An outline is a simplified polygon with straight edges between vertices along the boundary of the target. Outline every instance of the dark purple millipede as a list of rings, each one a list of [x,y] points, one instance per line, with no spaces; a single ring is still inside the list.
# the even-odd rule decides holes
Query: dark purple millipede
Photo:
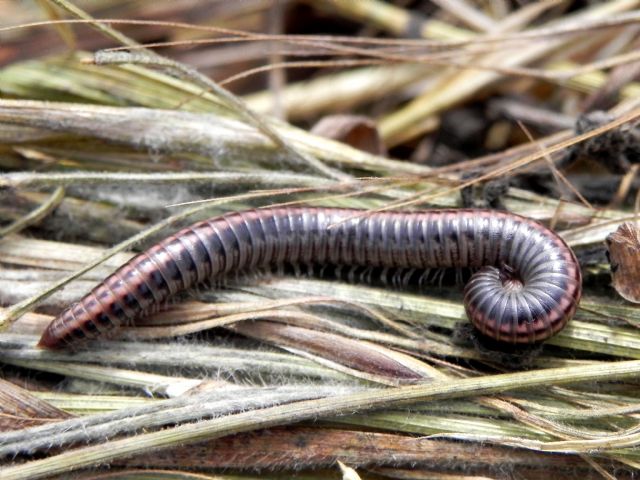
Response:
[[[481,333],[496,340],[513,344],[534,343],[548,338],[562,329],[575,312],[581,296],[581,272],[573,252],[559,236],[535,221],[510,213],[477,209],[455,210],[427,210],[416,212],[380,212],[363,215],[361,210],[333,208],[268,208],[231,213],[197,223],[178,232],[136,256],[108,277],[77,303],[73,304],[52,321],[42,336],[39,345],[48,348],[59,348],[98,336],[134,319],[172,295],[206,280],[223,278],[232,272],[244,272],[282,265],[338,265],[417,269],[459,267],[479,268],[465,287],[464,302],[468,318]]]

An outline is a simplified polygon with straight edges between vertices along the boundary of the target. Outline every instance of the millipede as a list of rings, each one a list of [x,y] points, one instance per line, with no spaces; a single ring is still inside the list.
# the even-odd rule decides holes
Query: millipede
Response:
[[[70,306],[51,322],[40,339],[39,347],[60,348],[98,337],[134,320],[177,293],[208,280],[220,280],[228,276],[284,265],[305,266],[324,265],[419,269],[468,267],[475,270],[464,290],[464,304],[468,318],[480,333],[494,340],[508,344],[533,344],[547,339],[562,329],[574,314],[581,296],[581,272],[574,253],[558,235],[536,221],[506,212],[478,209],[438,209],[409,212],[385,211],[372,213],[354,209],[310,207],[277,207],[234,212],[202,221],[183,229],[132,258],[94,288],[78,302]]]

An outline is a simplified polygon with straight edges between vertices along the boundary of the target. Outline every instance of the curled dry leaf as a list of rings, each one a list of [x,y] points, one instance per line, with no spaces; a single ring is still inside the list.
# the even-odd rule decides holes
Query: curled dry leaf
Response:
[[[609,259],[612,275],[613,286],[622,297],[631,302],[640,303],[640,236],[637,225],[633,223],[628,222],[622,224],[617,230],[606,238],[606,242],[608,249],[607,255]]]
[[[234,324],[227,328],[237,333],[276,345],[337,369],[358,377],[385,384],[395,385],[425,381],[437,374],[428,365],[410,356],[370,342],[352,339],[333,333],[323,332],[277,322],[255,321]]]
[[[322,118],[313,126],[311,132],[317,135],[327,138],[340,141],[360,150],[376,155],[386,155],[386,149],[383,143],[376,125],[374,121],[365,116],[359,115],[330,115]]]
[[[476,477],[449,476],[445,473],[437,478],[485,478],[511,478],[497,475],[504,470],[504,465],[515,461],[531,475],[527,478],[542,478],[546,469],[554,469],[558,478],[602,479],[590,471],[590,467],[576,455],[546,454],[542,462],[536,452],[490,444],[480,446],[476,444],[377,431],[361,431],[333,426],[329,428],[302,426],[279,427],[227,436],[223,438],[207,440],[193,445],[179,446],[159,452],[150,451],[116,462],[115,467],[137,468],[151,465],[165,469],[191,468],[195,465],[202,469],[238,469],[264,471],[287,467],[294,458],[297,468],[334,468],[336,460],[348,465],[350,470],[380,468],[404,465],[427,466],[447,472],[459,472],[460,465],[464,465],[465,473]],[[426,478],[416,476],[394,478]]]

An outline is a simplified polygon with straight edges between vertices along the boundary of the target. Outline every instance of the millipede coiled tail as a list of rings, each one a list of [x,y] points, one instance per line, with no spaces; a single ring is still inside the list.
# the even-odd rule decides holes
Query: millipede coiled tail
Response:
[[[464,302],[468,317],[481,333],[496,340],[516,344],[532,343],[546,339],[561,330],[574,313],[581,295],[581,272],[574,254],[561,238],[535,221],[509,213],[477,209],[366,213],[360,210],[331,208],[268,208],[232,213],[200,222],[178,232],[135,257],[108,277],[81,300],[64,311],[48,326],[39,343],[42,347],[55,348],[97,337],[102,333],[128,323],[174,294],[206,280],[222,279],[227,275],[282,265],[340,265],[422,269],[457,267],[479,268],[466,286]]]

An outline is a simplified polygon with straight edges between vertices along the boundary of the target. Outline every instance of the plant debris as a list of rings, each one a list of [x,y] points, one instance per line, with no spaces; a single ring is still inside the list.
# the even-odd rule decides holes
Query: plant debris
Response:
[[[7,479],[66,478],[185,478],[415,478],[633,478],[640,467],[640,315],[637,302],[637,232],[640,98],[638,0],[515,2],[336,0],[211,2],[206,0],[151,2],[44,0],[36,2],[4,2],[0,22],[0,401],[0,476]],[[477,347],[467,334],[461,286],[467,272],[428,271],[416,285],[411,272],[264,272],[193,290],[113,336],[77,350],[47,351],[34,346],[50,320],[137,252],[192,222],[228,212],[277,205],[306,205],[380,210],[492,206],[535,219],[554,229],[574,250],[582,266],[584,295],[576,315],[565,329],[517,364]]]

